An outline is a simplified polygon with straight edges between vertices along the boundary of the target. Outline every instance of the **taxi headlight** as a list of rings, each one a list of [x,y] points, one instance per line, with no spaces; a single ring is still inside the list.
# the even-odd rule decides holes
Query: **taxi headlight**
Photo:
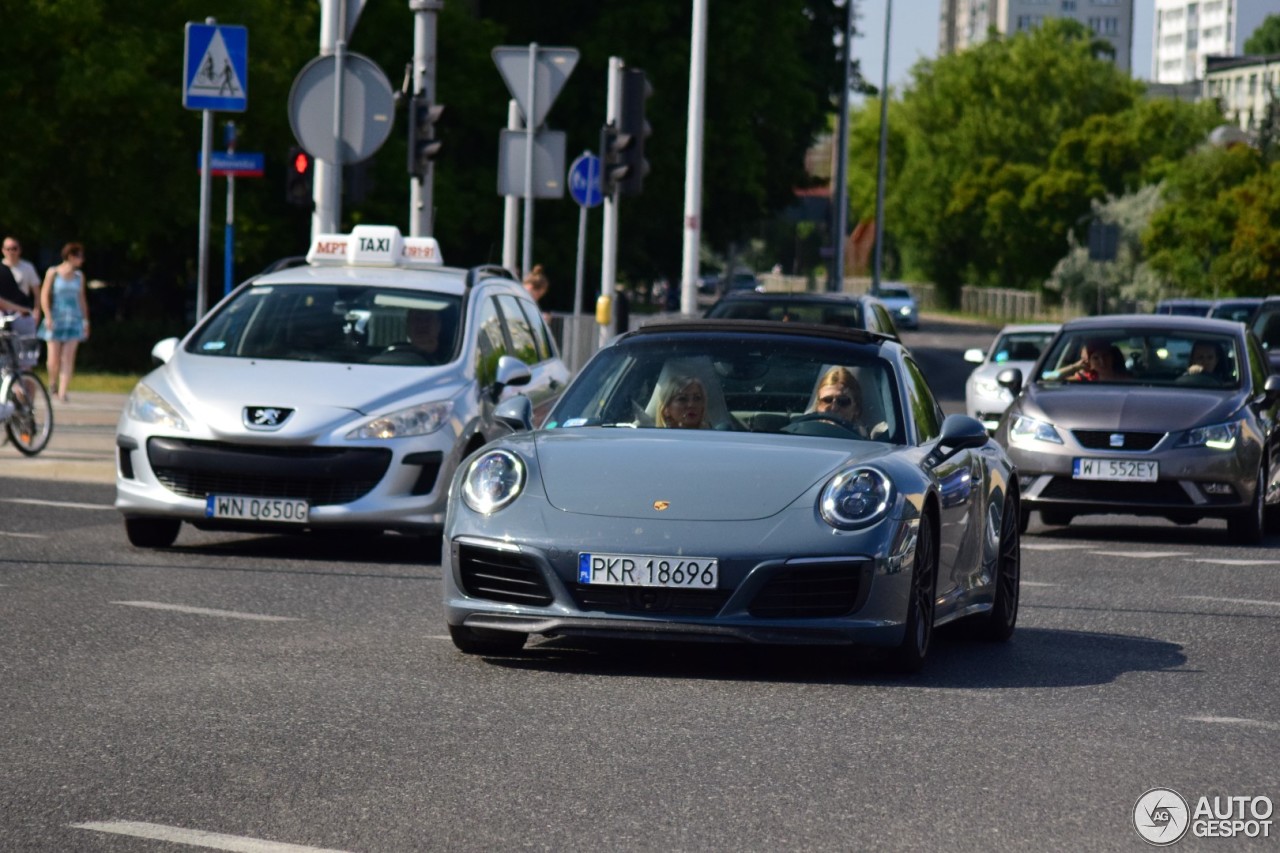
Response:
[[[131,419],[144,423],[186,431],[190,430],[185,421],[173,406],[155,391],[145,384],[140,383],[135,386],[128,400],[126,410]]]
[[[1188,447],[1203,446],[1217,450],[1232,450],[1235,446],[1240,432],[1241,426],[1239,422],[1230,422],[1205,426],[1187,431],[1177,443],[1176,447]]]
[[[351,440],[366,439],[386,439],[425,435],[435,432],[447,422],[452,412],[453,405],[452,401],[419,404],[372,420],[347,434],[346,438]]]
[[[513,501],[523,489],[526,474],[525,465],[519,456],[504,450],[494,450],[485,453],[473,461],[468,467],[462,483],[462,497],[467,506],[476,512],[487,515],[504,507]]]
[[[1042,441],[1058,444],[1064,444],[1055,428],[1051,424],[1021,415],[1018,415],[1011,423],[1009,429],[1009,437],[1011,441],[1029,441],[1033,440]]]
[[[840,472],[824,487],[819,499],[819,510],[822,517],[828,524],[839,529],[851,529],[864,526],[878,520],[887,513],[893,499],[893,485],[881,471],[870,468],[852,468]]]
[[[976,379],[974,384],[977,391],[982,394],[989,396],[999,396],[1002,389],[998,382],[993,379]]]

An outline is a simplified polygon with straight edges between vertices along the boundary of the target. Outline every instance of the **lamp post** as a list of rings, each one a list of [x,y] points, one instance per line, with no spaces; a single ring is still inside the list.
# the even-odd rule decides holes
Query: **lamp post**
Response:
[[[845,0],[846,14],[842,61],[843,65],[842,82],[839,104],[838,127],[836,151],[836,172],[833,196],[832,259],[831,272],[828,283],[828,290],[834,292],[842,290],[844,281],[844,246],[847,227],[847,185],[850,84],[850,79],[856,0]]]

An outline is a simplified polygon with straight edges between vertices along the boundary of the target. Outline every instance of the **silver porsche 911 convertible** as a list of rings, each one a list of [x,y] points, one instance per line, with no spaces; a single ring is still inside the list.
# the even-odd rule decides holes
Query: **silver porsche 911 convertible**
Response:
[[[1006,640],[1014,630],[1019,602],[1020,550],[1016,477],[1004,452],[973,417],[944,415],[909,351],[889,338],[867,332],[814,325],[705,320],[648,325],[604,347],[575,378],[539,429],[532,429],[531,408],[521,397],[506,401],[496,412],[517,430],[468,457],[454,476],[447,509],[443,564],[446,616],[454,644],[465,653],[488,654],[518,651],[532,634],[876,647],[893,670],[917,671],[926,659],[935,626],[965,617],[988,639]]]

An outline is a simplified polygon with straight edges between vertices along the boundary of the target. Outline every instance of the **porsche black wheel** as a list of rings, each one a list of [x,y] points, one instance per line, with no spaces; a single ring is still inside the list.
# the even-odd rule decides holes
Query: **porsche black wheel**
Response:
[[[507,654],[517,652],[523,648],[528,635],[523,633],[470,628],[463,626],[450,625],[449,630],[452,641],[457,649],[463,653],[475,655],[488,655]]]
[[[1015,497],[1009,497],[1006,503],[1002,518],[994,585],[995,589],[992,609],[981,617],[977,627],[980,638],[996,642],[1006,641],[1012,636],[1017,620],[1020,593],[1020,540],[1019,503]]]
[[[911,591],[904,634],[902,642],[889,653],[886,663],[892,671],[902,673],[914,673],[920,670],[928,653],[934,629],[935,597],[938,557],[933,528],[929,518],[921,518],[918,530],[912,573]]]

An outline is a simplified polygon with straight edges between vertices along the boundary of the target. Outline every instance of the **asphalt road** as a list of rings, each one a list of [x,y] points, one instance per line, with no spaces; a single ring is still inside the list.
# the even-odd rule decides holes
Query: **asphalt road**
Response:
[[[1035,521],[1024,543],[1023,608],[1013,641],[995,647],[945,629],[923,675],[899,679],[810,650],[762,650],[725,646],[536,642],[519,656],[484,659],[457,654],[444,633],[438,558],[409,536],[358,540],[209,534],[185,528],[175,549],[139,552],[126,543],[108,482],[14,477],[7,455],[0,462],[0,712],[0,851],[306,850],[391,851],[444,850],[1145,850],[1133,824],[1133,805],[1151,787],[1171,787],[1194,805],[1198,796],[1280,797],[1280,538],[1253,549],[1231,544],[1220,521],[1190,527],[1120,518],[1044,530]],[[933,371],[965,370],[958,354],[989,334],[927,325],[908,340],[938,387]],[[1267,839],[1183,838],[1179,850],[1279,850],[1275,828]]]

